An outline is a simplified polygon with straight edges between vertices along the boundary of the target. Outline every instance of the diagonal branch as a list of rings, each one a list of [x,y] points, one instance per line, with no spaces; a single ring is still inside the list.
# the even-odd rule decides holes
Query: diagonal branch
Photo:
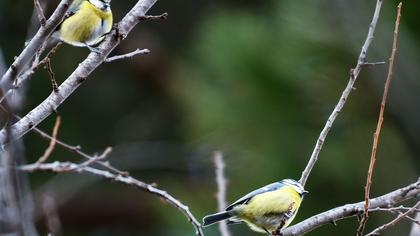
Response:
[[[420,205],[420,201],[418,201],[412,208],[404,213],[399,215],[398,217],[391,221],[373,230],[373,231],[366,235],[367,236],[379,235],[385,230],[393,226],[399,222],[399,221],[407,216],[411,213],[415,212],[418,208]]]
[[[39,0],[33,0],[34,2],[34,7],[38,17],[39,21],[41,25],[41,26],[45,26],[46,22],[46,19],[42,8],[40,2],[39,4]]]
[[[140,20],[139,18],[144,15],[154,4],[158,0],[139,0],[135,6],[128,13],[106,37],[104,41],[98,47],[99,52],[91,52],[88,56],[64,82],[58,87],[58,91],[52,93],[41,103],[20,120],[10,127],[14,138],[20,138],[36,126],[56,110],[88,77],[98,66],[102,64],[112,50],[121,42]],[[6,143],[6,133],[4,129],[0,131],[0,146],[4,146]]]
[[[69,172],[82,173],[86,173],[101,177],[112,181],[132,186],[159,197],[183,213],[196,230],[196,235],[200,236],[204,235],[201,228],[200,224],[191,212],[190,213],[189,207],[183,204],[177,199],[165,191],[157,188],[151,185],[138,180],[130,176],[124,176],[112,173],[108,171],[96,169],[89,166],[84,166],[77,164],[69,162],[52,162],[54,163],[31,164],[18,167],[18,169],[24,171],[28,172],[41,171],[51,171],[57,173]]]
[[[51,142],[54,140],[55,143],[71,152],[72,152],[86,159],[94,162],[100,165],[117,174],[123,175],[124,176],[128,175],[128,172],[119,170],[108,163],[100,160],[98,160],[93,156],[89,155],[82,151],[82,149],[80,145],[75,146],[73,145],[68,144],[58,139],[53,137],[40,129],[36,127],[34,127],[31,131],[37,134],[41,137]],[[11,113],[0,104],[0,109],[10,115],[19,120],[22,118],[17,115],[13,113]]]
[[[61,122],[61,117],[59,116],[57,116],[56,121],[53,128],[52,135],[52,139],[51,139],[48,147],[45,151],[44,153],[37,161],[38,164],[45,162],[49,157],[53,151],[56,143],[57,133],[58,135],[58,130],[60,126]]]
[[[106,58],[105,61],[106,62],[108,63],[111,62],[118,60],[121,60],[134,57],[134,56],[139,55],[149,54],[150,52],[150,50],[148,49],[141,49],[141,50],[137,48],[135,51],[128,53],[120,55],[118,55]]]
[[[62,0],[54,12],[51,16],[45,23],[38,31],[21,53],[14,61],[3,76],[0,81],[0,86],[4,91],[8,90],[12,87],[15,80],[22,72],[26,66],[31,60],[46,41],[58,25],[63,19],[68,8],[72,0]]]
[[[368,172],[365,188],[365,209],[359,224],[357,231],[357,235],[359,236],[363,235],[364,228],[368,218],[369,200],[370,190],[372,182],[372,177],[375,163],[376,159],[376,152],[382,125],[384,118],[384,112],[390,83],[392,79],[393,69],[397,48],[398,31],[400,22],[401,12],[402,3],[400,3],[397,8],[397,15],[395,25],[393,41],[393,45],[391,55],[389,60],[389,64],[387,78],[385,84],[383,95],[381,103],[379,116],[373,142],[369,167]]]
[[[362,201],[357,203],[349,204],[331,209],[313,216],[299,223],[289,227],[282,230],[282,236],[295,236],[302,235],[311,231],[323,225],[338,221],[347,218],[351,217],[355,217],[359,215],[363,212],[364,208],[364,201]],[[369,209],[374,209],[380,207],[388,207],[396,205],[401,202],[411,199],[420,197],[420,179],[416,180],[418,181],[407,186],[393,191],[382,196],[371,199],[370,202]]]
[[[356,81],[361,70],[364,66],[368,49],[374,37],[375,28],[378,21],[383,0],[377,0],[375,11],[372,19],[366,39],[360,53],[357,64],[355,68],[351,70],[350,75],[349,81],[332,113],[330,115],[323,129],[320,134],[310,158],[309,162],[302,173],[300,180],[299,180],[303,186],[305,185],[310,173],[318,159],[319,154],[322,148],[326,138],[332,126],[332,125],[344,106],[348,98],[350,93],[353,89],[354,84]]]

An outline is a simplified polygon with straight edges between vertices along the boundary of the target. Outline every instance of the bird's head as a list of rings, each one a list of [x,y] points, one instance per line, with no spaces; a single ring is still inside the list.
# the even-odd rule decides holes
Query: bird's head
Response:
[[[110,11],[110,8],[111,0],[88,0],[91,4],[100,9],[103,11]]]
[[[291,187],[302,197],[309,192],[305,190],[301,183],[295,180],[291,179],[285,179],[281,181],[279,181],[283,184]]]

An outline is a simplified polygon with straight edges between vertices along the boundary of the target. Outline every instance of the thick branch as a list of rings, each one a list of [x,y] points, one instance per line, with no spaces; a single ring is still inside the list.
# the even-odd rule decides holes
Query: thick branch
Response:
[[[14,61],[3,76],[0,81],[0,87],[5,91],[11,89],[13,83],[17,76],[21,74],[25,67],[31,60],[46,41],[54,30],[63,19],[68,8],[72,0],[62,0],[55,11],[47,21],[42,25],[38,31],[21,53]]]
[[[320,134],[310,158],[310,159],[301,176],[300,181],[302,185],[305,185],[310,173],[314,166],[318,158],[320,152],[327,136],[331,128],[333,123],[341,111],[345,104],[351,91],[353,90],[353,86],[363,66],[364,66],[368,49],[374,37],[374,33],[379,16],[383,0],[377,0],[376,6],[373,18],[370,25],[367,37],[363,46],[360,53],[356,67],[351,71],[349,81],[332,113],[329,117],[323,129]]]
[[[103,170],[96,169],[88,166],[80,165],[74,163],[68,162],[54,162],[52,163],[32,164],[21,166],[20,165],[19,170],[30,172],[39,171],[50,171],[60,173],[65,172],[88,173],[97,176],[102,177],[115,182],[122,183],[128,185],[133,186],[146,192],[150,193],[159,197],[182,212],[188,219],[189,221],[194,227],[198,236],[204,236],[200,224],[189,210],[188,206],[184,205],[177,199],[165,191],[157,188],[151,185],[145,183],[134,178],[130,176],[124,176],[116,174]]]
[[[311,231],[323,225],[337,221],[343,219],[360,215],[364,209],[364,201],[356,203],[344,205],[324,212],[311,217],[295,225],[291,226],[287,228],[282,231],[283,236],[295,236],[302,235]],[[374,209],[380,207],[388,207],[393,206],[401,202],[406,200],[420,197],[420,178],[416,182],[407,186],[396,190],[389,193],[376,198],[371,199],[370,202],[369,209]]]
[[[139,21],[140,17],[145,15],[145,14],[154,4],[158,0],[139,0],[135,6],[130,11],[118,24],[105,39],[103,43],[98,48],[100,52],[91,52],[88,56],[64,82],[58,87],[58,91],[52,93],[40,104],[19,121],[12,125],[11,130],[13,137],[18,138],[23,136],[35,126],[36,126],[56,110],[87,78],[100,64],[102,64],[109,54],[127,35]],[[2,146],[6,144],[6,133],[4,129],[0,131],[0,145]]]

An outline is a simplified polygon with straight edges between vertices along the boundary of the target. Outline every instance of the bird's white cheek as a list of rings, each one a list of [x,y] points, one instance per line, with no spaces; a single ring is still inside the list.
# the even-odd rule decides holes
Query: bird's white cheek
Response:
[[[90,0],[89,2],[98,8],[103,9],[104,7],[104,6],[103,2],[102,2],[98,0]]]

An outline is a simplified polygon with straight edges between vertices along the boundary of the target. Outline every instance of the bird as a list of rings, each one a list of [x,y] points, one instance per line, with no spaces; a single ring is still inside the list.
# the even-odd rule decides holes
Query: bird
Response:
[[[289,225],[296,215],[305,194],[308,193],[298,181],[291,179],[283,179],[283,180],[270,184],[255,190],[247,194],[227,207],[224,211],[205,216],[203,219],[203,226],[207,226],[226,219],[228,224],[245,223],[251,228],[251,230],[269,235],[281,235],[281,230]]]
[[[66,16],[67,16],[57,28],[54,34],[55,37],[68,44],[78,47],[86,47],[95,52],[99,52],[95,47],[103,40],[105,35],[111,31],[113,22],[113,17],[110,4],[112,0],[74,0],[67,12]]]

